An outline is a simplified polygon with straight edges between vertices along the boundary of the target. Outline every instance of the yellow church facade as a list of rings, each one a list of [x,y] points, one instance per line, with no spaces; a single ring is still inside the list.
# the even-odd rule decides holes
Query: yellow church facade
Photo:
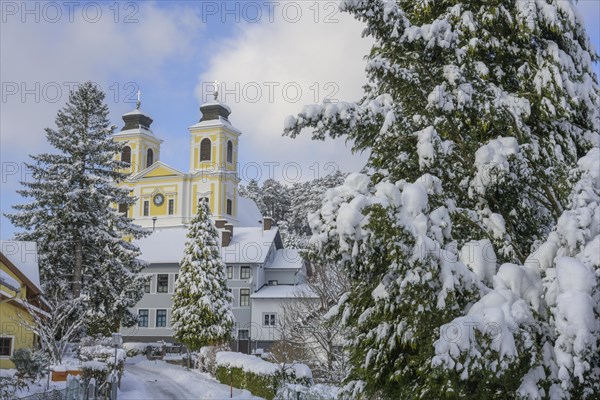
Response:
[[[120,186],[130,188],[131,194],[139,200],[131,207],[119,206],[119,210],[126,213],[143,227],[175,227],[188,224],[195,214],[199,198],[208,200],[214,219],[225,219],[233,225],[238,225],[238,189],[239,179],[237,172],[239,138],[241,134],[229,121],[230,107],[216,100],[201,106],[202,119],[190,127],[189,170],[184,173],[162,162],[160,156],[162,140],[157,137],[151,129],[152,119],[137,107],[134,111],[124,114],[123,119],[125,124],[121,131],[114,135],[114,140],[124,143],[123,151],[115,157],[130,164],[126,172],[131,175]]]

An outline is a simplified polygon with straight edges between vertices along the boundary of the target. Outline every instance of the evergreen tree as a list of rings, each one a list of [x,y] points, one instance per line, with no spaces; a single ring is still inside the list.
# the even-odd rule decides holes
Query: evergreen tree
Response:
[[[181,268],[175,286],[175,293],[173,297],[173,308],[172,321],[174,337],[192,349],[197,349],[203,346],[223,343],[230,339],[234,319],[231,309],[232,297],[226,286],[226,267],[221,257],[220,241],[219,234],[210,216],[210,210],[208,204],[203,201],[199,201],[197,214],[191,221],[183,257],[180,264]]]
[[[254,201],[261,212],[264,216],[266,210],[265,205],[262,199],[262,193],[257,181],[251,178],[247,186],[240,186],[239,193],[240,196],[250,199]]]
[[[553,397],[548,381],[560,377],[565,398],[583,393],[569,387],[572,374],[585,381],[581,363],[576,371],[565,363],[559,373],[544,358],[553,356],[541,344],[553,342],[552,323],[542,298],[533,296],[539,286],[539,269],[503,263],[492,283],[500,292],[478,304],[499,305],[480,316],[472,304],[489,291],[478,274],[469,275],[455,259],[475,240],[488,240],[495,244],[498,262],[524,263],[528,255],[545,240],[567,207],[573,182],[569,177],[579,158],[600,141],[600,92],[591,62],[598,60],[572,3],[554,0],[428,1],[346,0],[341,6],[367,25],[363,33],[376,39],[367,63],[368,82],[362,101],[308,106],[295,117],[287,118],[285,133],[294,137],[304,128],[313,128],[314,139],[344,136],[353,142],[355,151],[369,150],[370,184],[349,181],[328,196],[321,210],[311,220],[315,256],[323,263],[342,263],[354,283],[333,314],[351,327],[349,345],[353,367],[348,377],[347,393],[368,398],[438,398],[442,397],[513,398],[524,395],[531,381],[546,388],[545,396]],[[502,331],[501,345],[480,324],[510,320],[514,346],[506,346],[509,330]],[[443,340],[450,322],[458,320],[474,332],[475,339],[464,330],[454,344]],[[417,197],[428,198],[409,219],[405,210]],[[562,346],[568,349],[573,338],[563,334]],[[595,359],[581,352],[570,359]],[[496,274],[496,254],[490,272]],[[426,195],[416,187],[425,185]]]
[[[374,181],[415,180],[426,172],[442,179],[445,195],[458,206],[452,217],[462,239],[487,237],[497,245],[501,260],[523,261],[534,245],[544,239],[568,202],[569,189],[565,175],[598,139],[600,108],[598,82],[590,64],[598,59],[572,2],[553,0],[524,2],[516,0],[415,2],[411,0],[385,1],[343,1],[342,8],[367,24],[363,34],[374,37],[375,43],[368,58],[365,97],[357,103],[328,103],[306,107],[297,117],[288,117],[285,133],[295,137],[305,127],[314,127],[314,139],[345,136],[354,143],[354,151],[370,151],[369,165],[375,172]]]
[[[16,235],[17,240],[37,241],[41,281],[46,295],[59,301],[84,297],[87,333],[108,333],[116,331],[121,323],[129,327],[135,323],[135,316],[128,311],[143,295],[144,277],[138,274],[143,265],[135,258],[139,255],[138,248],[131,242],[123,240],[124,236],[138,238],[144,235],[144,231],[115,209],[116,204],[133,205],[137,199],[129,197],[129,190],[117,188],[114,184],[123,181],[127,175],[121,172],[125,165],[113,157],[121,151],[121,145],[112,140],[111,135],[115,128],[108,121],[108,108],[103,102],[105,94],[91,82],[86,82],[71,94],[65,107],[58,112],[56,120],[57,129],[46,128],[47,141],[58,151],[32,156],[34,163],[27,165],[32,172],[32,181],[22,182],[25,189],[18,191],[23,197],[32,198],[31,202],[15,206],[17,212],[6,216],[14,225],[25,230]]]
[[[290,207],[291,201],[287,186],[273,179],[268,179],[263,182],[261,191],[262,193],[262,198],[265,208],[265,215],[271,217],[276,221],[285,220]]]

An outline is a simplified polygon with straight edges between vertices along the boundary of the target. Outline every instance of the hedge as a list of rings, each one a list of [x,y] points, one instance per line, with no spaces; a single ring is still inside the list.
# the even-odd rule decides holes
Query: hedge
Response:
[[[221,383],[229,385],[230,384],[237,388],[249,390],[255,396],[263,397],[268,400],[272,400],[275,396],[280,386],[286,383],[308,385],[312,385],[312,375],[310,370],[305,364],[298,364],[286,365],[284,369],[281,365],[268,362],[257,357],[240,353],[230,352],[218,352],[216,359],[217,366],[216,377]]]

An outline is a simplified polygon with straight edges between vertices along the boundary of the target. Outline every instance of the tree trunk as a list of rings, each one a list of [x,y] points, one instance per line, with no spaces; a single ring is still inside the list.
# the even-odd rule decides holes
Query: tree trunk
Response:
[[[73,275],[73,283],[72,288],[73,294],[73,298],[77,298],[80,296],[82,285],[82,262],[83,264],[82,255],[82,244],[79,239],[75,244],[75,263]]]

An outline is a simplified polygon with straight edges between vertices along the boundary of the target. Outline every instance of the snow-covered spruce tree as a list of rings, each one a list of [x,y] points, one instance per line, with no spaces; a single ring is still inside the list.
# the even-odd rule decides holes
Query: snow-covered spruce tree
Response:
[[[56,129],[46,128],[47,141],[58,151],[32,156],[34,163],[28,165],[32,179],[21,183],[26,188],[18,192],[24,197],[33,199],[27,203],[15,206],[17,212],[6,215],[15,226],[24,230],[16,235],[17,240],[36,241],[38,246],[41,281],[46,295],[58,301],[83,297],[87,300],[83,310],[87,315],[86,328],[90,334],[99,332],[107,334],[116,330],[121,323],[127,326],[135,324],[135,317],[127,310],[143,297],[144,278],[137,273],[143,268],[136,258],[139,254],[137,247],[130,242],[123,240],[124,236],[138,238],[144,235],[143,230],[114,208],[115,204],[133,205],[136,199],[129,197],[129,190],[117,188],[115,184],[125,179],[126,175],[120,172],[125,165],[113,158],[123,147],[111,139],[111,135],[115,127],[110,125],[107,106],[103,103],[105,95],[94,83],[86,82],[70,94],[67,105],[57,113]]]
[[[435,343],[436,353],[434,363],[464,374],[478,373],[490,360],[490,353],[498,353],[500,361],[496,367],[500,374],[510,362],[526,353],[542,353],[532,358],[528,370],[516,380],[520,384],[516,392],[506,393],[503,397],[520,397],[530,399],[595,399],[600,391],[600,227],[600,148],[596,147],[580,160],[572,174],[576,181],[567,206],[547,240],[520,265],[508,263],[501,265],[493,280],[494,290],[489,292],[469,309],[467,315],[457,318],[441,329],[445,334]],[[529,326],[544,333],[536,340],[526,334]],[[447,333],[456,329],[471,332],[461,337]],[[460,392],[465,388],[454,386],[452,391],[458,395],[469,395]]]
[[[496,260],[521,263],[544,240],[568,205],[572,184],[568,173],[598,140],[600,105],[597,77],[592,74],[591,62],[597,60],[572,3],[560,1],[412,1],[346,0],[342,7],[366,23],[365,34],[376,38],[367,66],[369,81],[364,98],[358,102],[307,106],[298,116],[287,119],[285,133],[294,137],[304,128],[313,128],[314,139],[345,136],[353,141],[355,150],[370,150],[371,192],[379,185],[438,180],[442,189],[429,197],[427,211],[417,218],[417,228],[441,247],[426,247],[426,252],[462,257],[473,248],[480,262],[464,261],[477,273],[471,288],[459,273],[434,265],[427,271],[394,259],[413,240],[392,226],[399,219],[401,226],[407,222],[393,207],[373,205],[361,209],[369,224],[357,216],[349,226],[369,242],[340,241],[345,229],[338,226],[352,208],[352,196],[328,201],[312,221],[317,256],[325,263],[344,263],[355,285],[341,300],[337,315],[352,328],[349,347],[354,359],[347,389],[354,394],[387,398],[469,396],[478,398],[517,397],[522,384],[547,353],[540,346],[551,332],[545,328],[545,303],[537,299],[539,270],[504,267],[508,282],[495,278]],[[517,354],[504,353],[482,323],[491,322],[504,327],[508,314],[501,308],[477,322],[479,330],[468,324],[477,339],[471,343],[493,342],[465,369],[468,352],[451,349],[454,358],[447,364],[442,363],[443,341],[437,342],[434,356],[433,340],[453,334],[446,323],[470,311],[472,302],[490,290],[481,283],[510,287],[514,276],[524,279],[528,300],[517,302],[517,289],[506,292],[518,317],[510,327]],[[452,232],[457,244],[428,230],[441,224]],[[481,255],[488,239],[496,246],[491,262]],[[445,304],[431,302],[448,287],[455,287]],[[444,206],[449,210],[449,221],[430,211]],[[377,306],[387,310],[370,320]],[[428,321],[420,318],[425,309],[432,317]],[[337,194],[353,193],[344,185]],[[471,338],[465,330],[459,338]],[[569,376],[566,366],[561,379]],[[454,285],[438,285],[440,280]]]
[[[364,34],[376,39],[367,63],[368,82],[362,101],[307,106],[295,117],[286,119],[286,134],[295,136],[305,127],[314,127],[313,138],[345,136],[354,143],[354,150],[370,150],[369,164],[375,171],[374,181],[406,179],[412,182],[425,172],[441,178],[446,195],[458,208],[452,215],[455,231],[462,240],[487,237],[496,243],[501,260],[523,261],[534,243],[542,241],[565,207],[570,189],[565,183],[567,173],[598,139],[600,111],[599,89],[591,63],[597,59],[573,2],[556,0],[426,1],[346,0],[341,7],[366,24]]]
[[[212,221],[208,204],[201,200],[198,204],[198,210],[190,225],[183,257],[180,263],[180,271],[177,278],[173,300],[172,324],[175,338],[185,344],[191,349],[197,349],[203,346],[221,344],[230,339],[234,319],[231,309],[231,295],[226,286],[226,267],[221,257],[219,232]]]
[[[456,243],[452,241],[452,227],[448,207],[433,207],[434,199],[442,194],[440,181],[429,175],[421,177],[414,183],[400,181],[395,184],[384,182],[373,185],[369,176],[361,174],[350,174],[343,185],[326,192],[324,204],[320,211],[310,216],[314,262],[331,269],[340,268],[347,273],[350,281],[350,288],[328,314],[328,318],[337,318],[349,333],[347,345],[351,366],[343,396],[371,399],[442,398],[446,393],[433,366],[435,332],[443,324],[460,315],[468,304],[481,296],[485,289],[476,275],[460,261]]]

